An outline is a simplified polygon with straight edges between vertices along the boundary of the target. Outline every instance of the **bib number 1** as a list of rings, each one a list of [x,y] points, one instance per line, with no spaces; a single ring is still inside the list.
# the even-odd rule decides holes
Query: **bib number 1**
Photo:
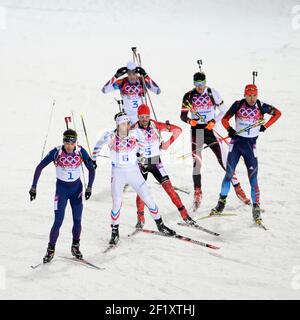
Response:
[[[72,174],[72,172],[68,172],[68,180],[73,180],[74,178]]]

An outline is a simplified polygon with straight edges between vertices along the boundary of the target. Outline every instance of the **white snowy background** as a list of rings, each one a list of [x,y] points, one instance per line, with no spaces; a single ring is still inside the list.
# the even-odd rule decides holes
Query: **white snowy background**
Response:
[[[299,140],[299,118],[300,34],[299,1],[287,0],[239,1],[167,0],[163,1],[113,0],[108,1],[84,0],[0,0],[0,173],[0,299],[7,299],[230,299],[300,299]],[[196,59],[203,59],[203,69],[207,74],[208,84],[219,90],[228,106],[242,96],[244,85],[252,80],[251,74],[254,69],[260,74],[257,80],[261,99],[278,107],[284,113],[276,124],[260,136],[258,144],[259,166],[259,179],[264,222],[271,229],[266,232],[253,226],[250,208],[243,207],[231,189],[226,212],[238,213],[237,217],[203,220],[201,225],[222,233],[220,238],[175,225],[180,220],[177,210],[151,176],[148,184],[167,224],[181,234],[221,246],[221,250],[215,251],[176,240],[140,234],[131,239],[126,236],[133,230],[136,221],[135,194],[130,190],[124,196],[120,230],[121,238],[120,247],[106,255],[102,253],[110,237],[110,162],[104,158],[99,159],[93,197],[85,203],[83,223],[82,250],[86,258],[95,264],[105,267],[105,271],[97,271],[58,258],[48,265],[36,270],[31,270],[30,265],[38,263],[45,253],[49,231],[53,221],[53,201],[55,186],[55,169],[51,164],[42,172],[36,201],[30,203],[28,194],[34,170],[40,159],[53,99],[56,103],[46,151],[60,144],[64,125],[63,117],[74,111],[81,144],[86,147],[79,116],[83,112],[92,146],[103,129],[113,128],[113,116],[118,108],[113,98],[116,94],[103,95],[100,90],[118,68],[131,60],[131,46],[137,46],[145,68],[162,89],[161,96],[151,96],[160,121],[168,119],[184,128],[184,133],[164,157],[166,168],[174,184],[192,190],[191,159],[180,161],[169,153],[189,151],[188,128],[179,118],[182,95],[192,88],[192,74],[197,71]],[[224,173],[210,150],[204,150],[203,202],[197,217],[205,215],[216,203]],[[55,255],[70,255],[72,218],[68,207]],[[243,162],[239,163],[238,172],[245,190],[250,191]],[[184,204],[190,208],[193,196],[180,193]],[[147,214],[147,228],[155,228],[152,218]]]

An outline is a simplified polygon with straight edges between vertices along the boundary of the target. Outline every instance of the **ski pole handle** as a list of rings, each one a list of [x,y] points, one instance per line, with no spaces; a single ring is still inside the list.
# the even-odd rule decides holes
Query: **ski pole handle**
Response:
[[[253,71],[252,73],[253,77],[253,84],[255,84],[255,79],[258,75],[258,72],[257,71]]]
[[[71,118],[72,117],[68,116],[64,118],[67,130],[68,128],[69,130],[69,123],[71,122]]]
[[[122,111],[122,107],[120,107],[124,104],[123,99],[119,100],[115,98],[115,100],[118,104],[119,110],[120,113]]]
[[[197,60],[198,65],[200,70],[201,73],[202,71],[201,67],[202,65],[202,59],[198,59],[200,60]]]
[[[135,54],[137,47],[133,47],[131,48],[133,56],[133,61],[136,62],[136,54]]]

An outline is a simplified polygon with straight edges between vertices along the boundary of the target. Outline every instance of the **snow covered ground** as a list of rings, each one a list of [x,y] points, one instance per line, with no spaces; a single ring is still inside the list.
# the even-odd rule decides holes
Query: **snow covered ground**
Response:
[[[300,28],[296,14],[299,2],[291,0],[236,1],[170,0],[162,1],[112,0],[108,1],[84,0],[0,0],[0,106],[1,110],[0,139],[1,160],[0,241],[0,299],[7,299],[206,299],[300,299],[300,220],[299,213],[300,199],[298,126],[299,122]],[[53,199],[55,183],[54,167],[50,166],[42,172],[36,201],[30,203],[28,194],[34,169],[40,159],[53,98],[57,100],[46,150],[59,144],[64,126],[63,117],[74,111],[81,140],[85,144],[78,116],[83,112],[92,145],[102,130],[113,126],[113,115],[118,110],[112,95],[103,95],[99,89],[114,73],[117,68],[126,64],[131,57],[131,46],[138,46],[145,68],[162,89],[162,95],[152,97],[159,119],[171,121],[185,129],[184,134],[164,156],[166,168],[175,185],[192,189],[191,160],[181,161],[167,154],[175,150],[180,153],[188,150],[188,127],[179,120],[182,95],[192,87],[192,74],[197,71],[196,59],[202,58],[209,84],[220,91],[228,105],[241,96],[244,84],[251,81],[251,72],[256,69],[259,73],[258,84],[262,100],[278,106],[284,115],[275,125],[260,136],[258,146],[260,163],[259,175],[265,224],[271,229],[267,232],[252,226],[251,209],[243,207],[232,191],[229,197],[227,212],[236,212],[239,216],[203,221],[202,225],[221,233],[221,237],[217,238],[198,231],[177,226],[178,213],[152,177],[148,183],[167,224],[182,234],[221,246],[221,250],[215,251],[176,240],[140,234],[131,239],[127,238],[135,223],[135,194],[129,190],[124,196],[121,227],[121,240],[119,248],[106,255],[102,253],[110,237],[110,163],[105,159],[99,160],[93,196],[85,205],[82,240],[82,250],[88,260],[107,269],[96,271],[74,263],[58,259],[50,265],[33,271],[29,266],[39,262],[45,252],[53,216]],[[223,174],[211,152],[205,149],[203,177],[204,198],[199,216],[206,214],[216,203]],[[69,207],[57,247],[57,255],[69,255],[71,239],[71,217]],[[242,183],[249,194],[245,168],[241,160],[238,170]],[[185,204],[190,207],[193,195],[180,194]],[[147,227],[154,228],[154,223],[147,214]]]

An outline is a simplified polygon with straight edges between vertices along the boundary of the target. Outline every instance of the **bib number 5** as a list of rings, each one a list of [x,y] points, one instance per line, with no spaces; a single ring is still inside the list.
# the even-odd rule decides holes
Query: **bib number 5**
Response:
[[[122,157],[123,162],[128,162],[129,160],[128,154],[124,155]]]

